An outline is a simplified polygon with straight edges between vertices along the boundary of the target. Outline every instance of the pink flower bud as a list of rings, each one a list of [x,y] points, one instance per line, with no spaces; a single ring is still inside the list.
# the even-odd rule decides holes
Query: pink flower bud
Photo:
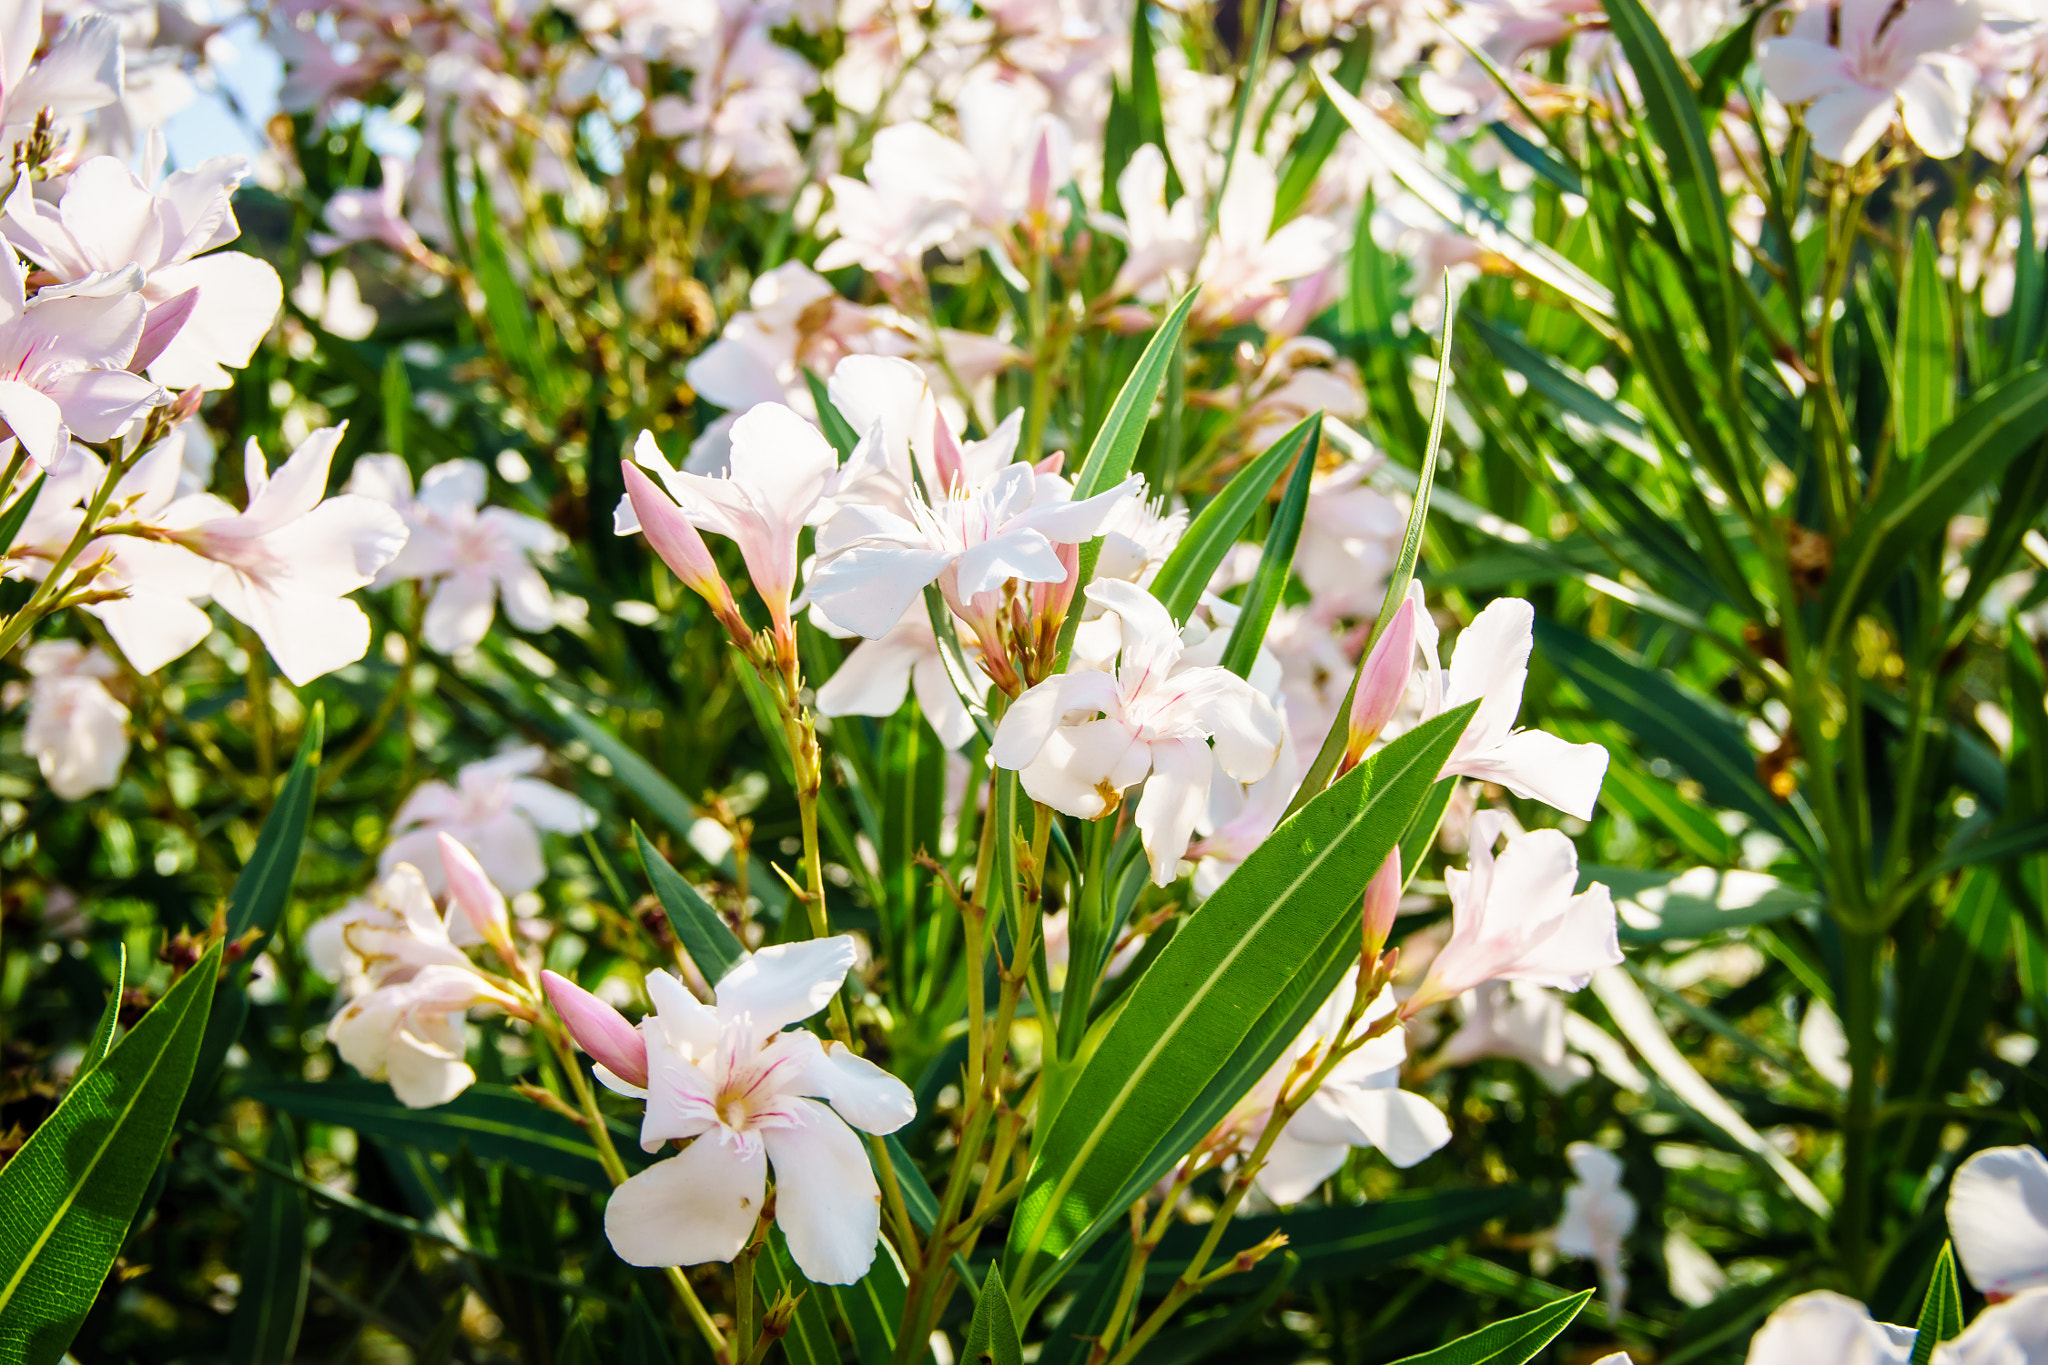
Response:
[[[1360,674],[1349,719],[1349,735],[1345,756],[1346,769],[1356,764],[1389,721],[1405,696],[1413,673],[1416,648],[1416,604],[1411,598],[1404,600],[1373,649]]]
[[[722,621],[739,618],[734,600],[697,528],[689,522],[675,502],[634,462],[622,459],[621,466],[628,495],[641,529],[655,551],[685,585],[708,601]]]
[[[1027,189],[1027,214],[1036,222],[1043,223],[1049,217],[1054,190],[1053,183],[1053,152],[1050,127],[1041,124],[1034,148]]]
[[[1398,910],[1404,880],[1400,848],[1396,845],[1367,886],[1363,900],[1363,939],[1366,952],[1376,954],[1385,945]]]
[[[939,494],[949,493],[964,483],[964,460],[959,444],[945,416],[941,413],[935,415],[933,452],[940,488],[934,491]]]
[[[574,1040],[595,1061],[627,1084],[643,1087],[648,1083],[647,1045],[640,1032],[609,1004],[556,973],[544,970],[540,977],[549,1000]]]
[[[445,832],[437,835],[451,902],[460,909],[481,940],[504,953],[510,953],[509,918],[505,899],[467,848]]]

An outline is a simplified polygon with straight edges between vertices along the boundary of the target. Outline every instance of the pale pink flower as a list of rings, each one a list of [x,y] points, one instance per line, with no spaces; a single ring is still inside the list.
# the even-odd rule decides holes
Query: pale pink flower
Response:
[[[1539,800],[1577,818],[1590,820],[1609,758],[1604,748],[1595,743],[1571,744],[1542,730],[1515,729],[1533,640],[1533,608],[1523,599],[1503,598],[1490,603],[1459,636],[1448,671],[1438,671],[1438,629],[1426,610],[1417,611],[1417,640],[1423,663],[1421,716],[1426,719],[1476,699],[1480,703],[1443,772],[1500,784],[1519,796]],[[1410,585],[1420,610],[1420,583]]]
[[[1318,273],[1342,251],[1342,235],[1334,224],[1313,216],[1299,216],[1275,230],[1272,223],[1278,176],[1260,156],[1247,154],[1237,158],[1217,212],[1215,232],[1197,270],[1202,292],[1195,309],[1198,320],[1204,325],[1221,329],[1251,319],[1270,303],[1285,297],[1287,283]]]
[[[1197,195],[1185,193],[1170,207],[1166,204],[1167,166],[1164,155],[1155,144],[1147,143],[1136,149],[1116,182],[1121,219],[1103,215],[1102,226],[1123,241],[1128,252],[1110,291],[1112,297],[1134,296],[1148,303],[1164,303],[1200,256],[1206,225]]]
[[[814,1033],[787,1027],[826,1008],[855,961],[854,941],[842,936],[766,948],[742,961],[717,983],[715,1005],[705,1006],[667,972],[649,972],[646,985],[657,1011],[640,1021],[648,1058],[641,1146],[652,1153],[671,1141],[689,1144],[620,1185],[606,1207],[606,1233],[620,1259],[638,1266],[692,1265],[733,1259],[751,1237],[763,1208],[770,1168],[775,1176],[776,1218],[795,1264],[813,1284],[851,1284],[864,1277],[873,1261],[880,1234],[880,1192],[858,1131],[890,1134],[916,1116],[913,1096],[903,1083],[838,1043],[822,1044]],[[607,1084],[628,1094],[636,1091],[614,1074]]]
[[[475,1082],[475,1073],[465,1062],[464,1019],[471,1008],[519,1009],[518,1001],[465,965],[432,965],[378,987],[345,1005],[326,1031],[345,1061],[367,1079],[387,1081],[400,1102],[409,1108],[426,1108],[448,1103]]]
[[[519,747],[460,768],[454,786],[434,779],[423,783],[408,796],[393,819],[390,842],[379,857],[380,872],[387,873],[402,862],[418,867],[436,894],[447,887],[438,836],[446,832],[471,852],[494,885],[515,896],[539,885],[545,874],[540,832],[579,833],[594,826],[595,814],[582,801],[557,787],[529,776],[545,762],[545,754],[536,747]]]
[[[253,438],[244,450],[248,506],[239,512],[216,495],[201,493],[178,499],[163,510],[155,523],[169,540],[214,563],[217,569],[209,590],[215,601],[258,634],[282,673],[297,686],[362,658],[370,642],[370,620],[346,595],[370,584],[406,543],[406,525],[389,506],[352,494],[322,499],[329,471],[343,428],[330,426],[311,434],[273,475]]]
[[[1258,1189],[1276,1204],[1297,1203],[1338,1171],[1353,1148],[1378,1149],[1396,1168],[1410,1168],[1445,1145],[1451,1136],[1447,1118],[1428,1099],[1398,1088],[1408,1049],[1402,1030],[1398,1027],[1362,1045],[1340,1062],[1277,1137],[1257,1178]],[[1298,1062],[1336,1044],[1356,997],[1354,978],[1348,976],[1225,1121],[1224,1132],[1249,1146],[1263,1132]],[[1395,1001],[1385,992],[1366,1009],[1362,1022],[1368,1024],[1392,1012]]]
[[[876,639],[861,641],[817,692],[816,709],[824,716],[890,716],[900,709],[907,695],[914,692],[921,712],[946,748],[958,750],[977,733],[973,718],[950,677],[923,601],[914,601],[895,627]],[[969,673],[970,682],[985,695],[989,679],[977,670]]]
[[[321,211],[329,231],[309,233],[306,242],[316,255],[330,255],[355,242],[377,242],[414,261],[429,261],[430,255],[415,228],[405,216],[404,204],[408,173],[404,160],[388,154],[380,159],[381,183],[375,188],[346,188],[332,193]]]
[[[426,471],[415,497],[405,460],[392,454],[359,457],[347,489],[392,505],[406,522],[410,534],[402,551],[379,575],[378,585],[417,579],[433,585],[422,630],[425,642],[440,653],[452,654],[477,647],[488,632],[500,601],[508,618],[523,631],[545,631],[555,624],[554,601],[533,560],[549,557],[565,547],[566,541],[548,522],[504,507],[483,507],[488,475],[480,462],[464,459],[444,462]]]
[[[130,362],[171,388],[226,388],[233,380],[226,367],[242,368],[276,319],[283,287],[273,266],[243,252],[216,250],[240,236],[230,201],[249,169],[242,157],[214,157],[153,187],[112,156],[91,157],[68,178],[56,204],[37,199],[27,178],[19,181],[5,204],[6,239],[62,283],[77,282],[133,265],[142,271],[141,297],[148,309],[138,351]]]
[[[1017,770],[1026,793],[1064,813],[1092,820],[1114,808],[1126,788],[1147,781],[1135,817],[1157,886],[1171,882],[1207,800],[1217,765],[1236,782],[1256,783],[1273,765],[1283,739],[1280,721],[1269,702],[1244,680],[1220,667],[1175,668],[1184,653],[1180,632],[1164,607],[1146,591],[1118,580],[1099,580],[1088,585],[1087,597],[1121,620],[1121,650],[1115,672],[1077,669],[1030,687],[1009,709],[997,729],[991,756],[996,765]]]
[[[577,1044],[593,1059],[594,1069],[608,1088],[644,1088],[648,1081],[648,1051],[645,1037],[608,1003],[550,970],[541,972],[541,981],[549,1000]]]
[[[1526,982],[1488,982],[1458,999],[1463,1021],[1433,1059],[1436,1066],[1462,1066],[1486,1057],[1501,1057],[1523,1063],[1552,1093],[1563,1093],[1591,1075],[1591,1063],[1567,1048],[1564,1002],[1554,993]]]
[[[1575,991],[1583,988],[1598,968],[1621,963],[1616,914],[1607,886],[1597,883],[1577,894],[1578,860],[1572,841],[1559,830],[1541,829],[1511,838],[1497,860],[1492,849],[1509,821],[1503,812],[1486,811],[1474,816],[1468,870],[1450,869],[1444,875],[1452,906],[1451,939],[1432,961],[1423,982],[1404,1007],[1410,1013],[1428,1004],[1452,998],[1493,980],[1521,981]]]
[[[1609,1151],[1587,1142],[1574,1142],[1565,1152],[1576,1177],[1566,1188],[1563,1218],[1549,1233],[1552,1244],[1565,1255],[1594,1261],[1611,1314],[1620,1315],[1629,1283],[1623,1265],[1625,1243],[1637,1223],[1638,1202],[1622,1187],[1623,1163]]]
[[[1833,1291],[1817,1291],[1797,1296],[1774,1311],[1751,1342],[1746,1365],[1816,1365],[1823,1360],[1831,1365],[1908,1365],[1916,1335],[1913,1329],[1875,1322],[1863,1304]],[[1935,1359],[1945,1365],[1956,1365],[1952,1353],[1959,1342],[1937,1347]]]
[[[1979,0],[1915,0],[1899,9],[1887,0],[1815,0],[1796,13],[1788,34],[1765,39],[1758,47],[1759,70],[1770,93],[1787,106],[1807,105],[1804,117],[1816,154],[1843,165],[1859,161],[1897,119],[1902,119],[1906,134],[1929,156],[1948,159],[1962,151],[1976,76],[1971,64],[1954,51],[1976,35],[1983,21]]]
[[[839,458],[815,426],[779,402],[754,406],[733,424],[729,472],[720,478],[684,472],[669,465],[648,433],[643,433],[634,449],[634,461],[659,479],[693,525],[735,541],[779,636],[790,632],[790,602],[797,574],[798,537],[839,471]],[[618,534],[629,534],[640,529],[629,502],[623,502],[614,524]]]
[[[28,133],[44,108],[60,119],[107,107],[121,96],[123,66],[119,24],[113,17],[95,12],[82,15],[62,27],[38,61],[35,56],[45,37],[45,8],[41,0],[18,0],[0,18],[0,144],[10,149]]]
[[[1056,547],[1092,540],[1120,505],[1142,495],[1142,479],[1136,476],[1097,496],[1075,502],[1065,480],[1021,462],[1005,465],[984,483],[968,484],[964,476],[932,490],[911,492],[905,517],[869,503],[842,508],[832,523],[833,543],[811,576],[809,596],[834,623],[869,638],[880,638],[902,618],[926,585],[936,582],[951,609],[986,636],[996,605],[993,599],[1005,582],[1060,583],[1070,575]]]
[[[31,680],[26,687],[27,713],[22,732],[22,752],[35,759],[53,794],[66,801],[74,801],[115,786],[129,749],[128,708],[113,697],[104,684],[119,673],[117,664],[101,650],[68,640],[47,640],[30,645],[21,658]]]
[[[140,269],[130,264],[112,273],[89,276],[71,284],[45,287],[30,300],[20,265],[12,250],[0,250],[0,429],[16,438],[38,466],[48,469],[72,437],[88,442],[107,442],[148,409],[164,402],[166,395],[155,383],[128,371],[143,337],[145,308]]]

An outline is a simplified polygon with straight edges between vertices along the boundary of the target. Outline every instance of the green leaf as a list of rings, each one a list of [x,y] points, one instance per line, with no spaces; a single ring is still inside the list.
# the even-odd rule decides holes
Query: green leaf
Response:
[[[1630,70],[1636,77],[1649,130],[1664,157],[1665,170],[1676,195],[1681,246],[1703,278],[1720,280],[1722,323],[1733,325],[1736,305],[1732,288],[1731,235],[1717,167],[1695,92],[1697,82],[1672,50],[1661,28],[1641,0],[1607,0],[1604,6],[1612,31],[1626,53]]]
[[[1108,1328],[1131,1255],[1131,1240],[1127,1238],[1112,1239],[1108,1256],[1090,1263],[1091,1269],[1062,1316],[1040,1348],[1039,1365],[1086,1365],[1094,1341]]]
[[[556,406],[558,382],[543,343],[542,314],[537,312],[527,291],[518,282],[510,263],[508,247],[500,226],[491,192],[480,171],[471,204],[475,233],[474,273],[485,303],[485,321],[499,351],[546,409]]]
[[[43,473],[39,473],[29,485],[0,516],[0,553],[4,553],[4,549],[15,545],[20,531],[36,502],[47,476]]]
[[[1358,897],[1426,800],[1474,708],[1469,704],[1408,731],[1285,821],[1185,923],[1127,998],[1040,1140],[1010,1236],[1006,1260],[1025,1305],[1039,1303],[1062,1269],[1108,1226],[1122,1219],[1129,1202],[1118,1194],[1154,1156],[1154,1149],[1239,1048],[1269,1005],[1287,993],[1337,926],[1354,924]],[[1034,1279],[1035,1262],[1048,1254],[1056,1264]]]
[[[574,701],[555,693],[546,693],[546,701],[577,738],[608,763],[614,777],[657,818],[680,838],[687,839],[700,814],[691,801],[641,754],[622,741]]]
[[[1242,678],[1248,678],[1291,573],[1292,564],[1305,521],[1306,510],[1316,464],[1311,454],[1298,460],[1264,540],[1259,567],[1242,600],[1241,609],[1221,659],[1221,666]],[[1302,424],[1311,428],[1306,447],[1312,453],[1320,444],[1321,413],[1317,413]]]
[[[714,985],[747,956],[745,949],[719,915],[650,842],[636,823],[633,829],[641,861],[672,928],[707,981]]]
[[[1590,985],[1618,1030],[1677,1099],[1707,1126],[1718,1130],[1778,1178],[1792,1196],[1822,1220],[1832,1216],[1831,1204],[1815,1184],[1772,1145],[1699,1073],[1671,1039],[1645,995],[1625,968],[1606,968],[1596,973]]]
[[[431,1109],[410,1109],[398,1101],[386,1084],[361,1078],[314,1082],[284,1082],[254,1090],[249,1098],[281,1111],[397,1144],[451,1155],[466,1147],[479,1161],[503,1161],[547,1177],[606,1194],[613,1188],[582,1126],[541,1107],[508,1087],[489,1084],[473,1085],[450,1103]],[[632,1129],[613,1124],[620,1155],[630,1167],[644,1163]]]
[[[407,420],[412,407],[412,395],[403,356],[399,348],[394,346],[386,352],[380,383],[382,410],[384,449],[402,459],[405,455]]]
[[[1290,1248],[1267,1260],[1273,1268],[1259,1292],[1220,1318],[1214,1317],[1159,1335],[1137,1355],[1135,1365],[1192,1365],[1232,1349],[1244,1334],[1260,1323],[1291,1284],[1300,1265],[1300,1257]]]
[[[247,963],[266,946],[282,917],[297,871],[315,795],[324,739],[324,703],[314,703],[289,774],[262,827],[256,845],[232,889],[226,916],[227,938],[232,942],[254,928],[261,936],[250,945],[240,964],[231,968],[238,979],[247,974]]]
[[[1588,1290],[1491,1326],[1432,1350],[1400,1360],[1396,1365],[1526,1365],[1567,1328],[1592,1298],[1594,1291]]]
[[[1945,1241],[1935,1263],[1929,1285],[1917,1323],[1910,1365],[1928,1365],[1938,1344],[1959,1336],[1963,1326],[1963,1311],[1952,1243]]]
[[[1129,477],[1141,440],[1197,292],[1191,290],[1169,313],[1146,346],[1095,437],[1075,481],[1073,499],[1079,501],[1109,490]]]
[[[861,437],[831,401],[826,384],[815,372],[806,367],[803,374],[818,413],[820,425],[824,434],[837,452],[842,462],[851,456]]]
[[[1283,167],[1275,197],[1272,224],[1275,230],[1296,215],[1320,170],[1336,147],[1344,126],[1342,115],[1332,106],[1319,103],[1307,129],[1296,140]],[[1334,76],[1336,84],[1356,96],[1370,68],[1373,42],[1362,34],[1346,46]]]
[[[1347,743],[1349,716],[1363,670],[1381,633],[1385,631],[1408,592],[1420,554],[1442,442],[1450,382],[1450,362],[1457,303],[1446,274],[1444,317],[1430,427],[1411,500],[1411,510],[1395,565],[1378,618],[1362,650],[1354,677],[1309,769],[1289,803],[1286,814],[1292,815],[1325,788]]]
[[[756,1274],[765,1299],[771,1306],[782,1294],[798,1298],[788,1331],[781,1340],[781,1350],[790,1365],[838,1365],[840,1356],[823,1303],[824,1294],[806,1281],[790,1257],[780,1227],[771,1229],[768,1246],[757,1262]]]
[[[829,1286],[833,1301],[848,1329],[861,1365],[890,1365],[894,1357],[897,1328],[905,1312],[908,1286],[902,1269],[885,1243],[877,1252],[874,1263],[865,1277],[855,1284]]]
[[[238,1040],[250,1005],[243,984],[254,961],[273,936],[289,904],[316,795],[324,738],[324,703],[313,704],[291,769],[262,827],[255,846],[231,890],[225,917],[227,940],[232,943],[254,934],[239,957],[229,964],[214,999],[182,1116],[188,1118],[212,1089],[230,1047]]]
[[[991,1263],[976,1305],[966,1338],[962,1358],[963,1365],[1023,1365],[1023,1355],[1017,1327],[998,1264]]]
[[[1741,811],[1779,834],[1811,860],[1815,860],[1813,836],[1756,779],[1754,757],[1740,722],[1718,703],[1615,648],[1538,616],[1533,623],[1536,650],[1545,663],[1558,670],[1584,694],[1596,713],[1628,730],[1646,751],[1675,763],[1702,786],[1708,799],[1720,807]]]
[[[2007,314],[2012,330],[2007,368],[2009,372],[2039,357],[2044,334],[2044,259],[2041,250],[2023,249],[2017,253],[2013,302]],[[2018,195],[2019,243],[2037,242],[2033,205],[2029,195]]]
[[[1999,478],[2014,459],[2034,448],[2048,430],[2048,367],[2036,361],[1980,391],[1977,397],[1929,441],[1911,477],[1892,477],[1882,485],[1873,501],[1858,513],[1851,532],[1839,548],[1823,601],[1827,641],[1831,642],[1904,565],[1933,545],[1949,518]]]
[[[1895,355],[1897,374],[1893,384],[1897,450],[1903,460],[1915,462],[1935,434],[1953,420],[1955,391],[1954,331],[1948,308],[1948,285],[1940,271],[1938,252],[1926,221],[1920,221],[1902,289]]]
[[[293,1359],[306,1303],[311,1263],[307,1231],[307,1211],[304,1191],[289,1182],[258,1173],[257,1192],[244,1235],[240,1293],[231,1326],[228,1359],[238,1365],[273,1365]],[[289,1126],[281,1117],[274,1120],[268,1144],[268,1160],[296,1171],[298,1167],[295,1143]]]
[[[0,1324],[0,1365],[52,1365],[65,1354],[126,1238],[131,1221],[161,1162],[197,1056],[223,953],[217,943],[111,1050],[101,1064],[81,1078],[0,1172]]]
[[[1507,1185],[1399,1194],[1362,1205],[1323,1207],[1234,1219],[1208,1263],[1217,1265],[1279,1231],[1302,1262],[1295,1278],[1299,1285],[1363,1277],[1475,1231],[1491,1221],[1512,1214],[1529,1202],[1530,1191],[1520,1185]],[[1208,1228],[1184,1223],[1169,1230],[1145,1268],[1148,1291],[1162,1294],[1186,1268]],[[1248,1292],[1274,1274],[1264,1265],[1221,1282],[1211,1293]]]
[[[126,982],[127,949],[124,943],[117,945],[118,952],[114,982],[93,1034],[89,1040],[74,1077],[73,1084],[104,1060],[113,1043]]]
[[[1520,234],[1499,218],[1481,198],[1453,182],[1427,160],[1417,148],[1319,70],[1316,77],[1326,97],[1397,180],[1429,208],[1526,274],[1601,318],[1614,317],[1615,301],[1605,286],[1553,250]]]
[[[1640,448],[1646,436],[1641,418],[1593,390],[1583,378],[1554,358],[1532,347],[1511,328],[1469,311],[1461,316],[1460,324],[1475,333],[1502,364],[1524,376],[1533,390],[1610,438],[1633,448]]]
[[[1945,1121],[1927,1115],[1945,1094],[1968,1088],[1968,1073],[1981,1063],[1982,1037],[2013,946],[2013,929],[2022,921],[1999,873],[1979,867],[1959,878],[1944,907],[1946,915],[1933,942],[1898,960],[1900,1017],[1914,1021],[1912,1027],[1893,1031],[1886,1097],[1899,1101],[1905,1110],[1887,1133],[1901,1160],[1932,1161]]]
[[[1304,449],[1314,450],[1310,428],[1318,419],[1310,418],[1290,429],[1262,454],[1239,470],[1191,523],[1154,578],[1150,591],[1166,606],[1177,622],[1185,623],[1221,563],[1271,491]]]

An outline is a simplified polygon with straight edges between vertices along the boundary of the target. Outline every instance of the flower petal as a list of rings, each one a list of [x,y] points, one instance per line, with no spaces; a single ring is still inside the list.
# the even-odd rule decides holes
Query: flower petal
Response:
[[[713,1135],[698,1139],[678,1155],[653,1164],[617,1188],[606,1205],[606,1234],[619,1258],[636,1267],[685,1266],[731,1260],[742,1248],[758,1221],[765,1191],[766,1160],[763,1152],[751,1144],[730,1144]]]
[[[2048,1159],[2031,1146],[2012,1146],[1982,1150],[1965,1161],[1953,1177],[1946,1213],[1956,1252],[1972,1284],[1982,1293],[2010,1294],[2048,1285]]]
[[[775,945],[750,954],[716,984],[717,1013],[729,1021],[744,1013],[750,1016],[761,1038],[819,1012],[827,1006],[857,959],[852,937],[841,936]]]
[[[827,1102],[851,1127],[877,1135],[895,1132],[916,1117],[916,1104],[910,1089],[899,1079],[837,1041],[826,1043],[807,1065],[801,1092]]]
[[[795,1123],[790,1127],[765,1129],[761,1135],[776,1177],[776,1220],[783,1232],[792,1258],[808,1280],[818,1284],[853,1284],[865,1276],[872,1264],[880,1234],[880,1192],[862,1143],[839,1116],[815,1101],[793,1097],[785,1102]]]

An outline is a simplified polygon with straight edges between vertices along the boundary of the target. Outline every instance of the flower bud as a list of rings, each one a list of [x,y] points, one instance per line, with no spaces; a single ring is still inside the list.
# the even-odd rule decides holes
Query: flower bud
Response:
[[[648,1080],[647,1046],[640,1032],[608,1003],[552,971],[542,971],[541,980],[549,1000],[576,1043],[597,1063],[629,1085],[644,1087]]]
[[[1344,762],[1346,770],[1356,765],[1396,711],[1407,692],[1414,669],[1417,606],[1412,597],[1403,601],[1377,642],[1360,673],[1349,718],[1349,733]]]
[[[1386,942],[1398,910],[1404,879],[1400,849],[1396,844],[1366,888],[1363,900],[1363,939],[1365,951],[1376,956]]]
[[[943,413],[935,413],[933,455],[940,488],[934,491],[935,496],[944,496],[963,486],[965,481],[963,453],[949,423]]]
[[[451,901],[460,911],[481,940],[508,957],[512,954],[507,906],[503,896],[467,848],[444,831],[437,836]]]
[[[621,465],[629,500],[640,527],[654,550],[685,585],[705,599],[729,630],[741,621],[732,595],[697,528],[689,522],[675,502],[632,460],[622,460]],[[735,632],[744,638],[747,633],[742,623]]]

